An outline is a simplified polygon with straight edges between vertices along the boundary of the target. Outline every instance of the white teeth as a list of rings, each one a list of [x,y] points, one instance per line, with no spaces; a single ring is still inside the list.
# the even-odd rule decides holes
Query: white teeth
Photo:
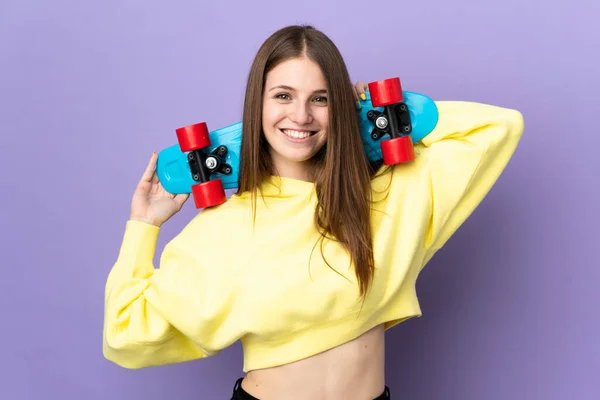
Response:
[[[282,130],[287,136],[298,139],[303,139],[309,137],[311,134],[311,132],[303,131],[288,130],[286,129],[287,130]]]

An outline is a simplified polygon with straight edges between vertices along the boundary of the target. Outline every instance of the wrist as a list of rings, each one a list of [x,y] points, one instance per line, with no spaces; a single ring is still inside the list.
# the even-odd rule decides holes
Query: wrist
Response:
[[[160,228],[162,224],[158,221],[155,219],[140,216],[130,215],[130,220],[144,223],[155,226],[159,228]]]

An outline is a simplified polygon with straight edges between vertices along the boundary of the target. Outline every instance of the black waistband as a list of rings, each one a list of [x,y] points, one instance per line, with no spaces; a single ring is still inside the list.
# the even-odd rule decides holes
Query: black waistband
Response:
[[[246,392],[242,387],[241,384],[244,378],[239,378],[236,382],[234,386],[233,393],[231,400],[261,400]],[[391,400],[390,389],[386,386],[382,394],[373,400]]]

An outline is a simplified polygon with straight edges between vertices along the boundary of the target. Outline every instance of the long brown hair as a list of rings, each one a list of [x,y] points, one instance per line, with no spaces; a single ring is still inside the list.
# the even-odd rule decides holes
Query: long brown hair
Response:
[[[264,179],[274,173],[268,145],[262,131],[262,107],[266,76],[269,71],[282,62],[291,58],[306,57],[319,65],[327,83],[329,125],[326,143],[312,161],[312,177],[315,183],[318,203],[315,215],[315,222],[321,234],[321,246],[325,237],[335,239],[346,248],[354,265],[361,297],[365,296],[372,280],[374,271],[374,261],[370,220],[371,204],[371,179],[381,164],[370,164],[364,151],[357,118],[353,85],[342,56],[333,42],[324,34],[311,26],[293,25],[278,30],[267,39],[260,48],[249,72],[243,112],[243,127],[238,194],[251,191],[254,199],[253,210],[255,214],[256,195]]]

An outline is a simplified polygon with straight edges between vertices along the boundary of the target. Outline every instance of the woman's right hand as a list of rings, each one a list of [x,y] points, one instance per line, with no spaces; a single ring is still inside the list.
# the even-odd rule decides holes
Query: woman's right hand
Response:
[[[189,198],[189,194],[179,194],[175,195],[171,194],[165,190],[158,179],[156,172],[156,164],[158,157],[157,153],[153,152],[149,162],[136,188],[132,199],[130,219],[145,222],[159,227],[180,210],[185,202]]]

